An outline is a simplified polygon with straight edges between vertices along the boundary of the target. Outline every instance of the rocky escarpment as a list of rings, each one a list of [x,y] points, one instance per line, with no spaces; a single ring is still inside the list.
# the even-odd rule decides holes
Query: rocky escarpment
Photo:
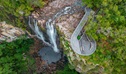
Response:
[[[21,29],[8,24],[5,23],[7,22],[0,22],[0,42],[5,41],[10,42],[16,39],[20,36],[24,35],[26,33]]]
[[[69,40],[70,42],[70,38],[73,32],[77,26],[84,14],[84,12],[82,11],[72,14],[68,15],[65,15],[60,17],[56,19],[56,24],[55,22],[57,28],[59,32],[60,38],[60,42],[61,42],[64,49],[64,54],[65,52],[68,57],[69,62],[71,63],[72,67],[76,69],[76,71],[80,72],[81,73],[87,73],[93,71],[95,68],[96,70],[97,71],[93,73],[102,73],[103,70],[104,69],[97,64],[92,63],[94,62],[88,62],[89,57],[87,56],[83,56],[79,55],[74,52],[73,51],[71,48],[70,44]],[[66,0],[57,0],[50,2],[48,5],[43,8],[42,8],[39,10],[37,10],[34,12],[32,14],[33,17],[38,20],[38,22],[42,28],[45,28],[45,24],[47,20],[53,16],[56,12],[67,6],[69,6],[80,0],[70,0],[72,1]]]

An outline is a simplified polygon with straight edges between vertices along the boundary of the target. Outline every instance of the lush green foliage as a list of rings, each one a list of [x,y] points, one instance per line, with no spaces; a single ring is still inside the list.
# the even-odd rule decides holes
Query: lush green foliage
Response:
[[[25,22],[25,17],[29,15],[30,15],[31,11],[33,11],[35,7],[42,7],[45,3],[44,4],[43,0],[0,0],[0,21],[6,21],[6,22],[19,27],[24,28],[26,27]]]
[[[58,74],[79,74],[75,71],[76,70],[70,69],[69,64],[67,64],[65,65],[63,70],[59,70],[55,73]]]
[[[29,68],[28,66],[30,63],[30,67],[32,67],[32,65],[34,62],[34,60],[33,60],[26,55],[26,53],[29,49],[30,45],[33,44],[33,39],[18,39],[18,40],[8,43],[9,42],[4,42],[1,44],[0,45],[0,74],[22,74],[26,73],[28,74],[28,72],[27,72]]]
[[[85,27],[87,35],[94,37],[97,42],[97,48],[96,52],[92,55],[84,58],[88,58],[89,59],[88,62],[92,62],[96,64],[99,64],[104,67],[105,71],[105,73],[116,74],[125,74],[126,72],[126,53],[126,0],[92,0],[83,0],[83,3],[87,5],[87,6],[91,8],[95,11],[99,10],[97,14],[95,17],[97,21],[93,22],[89,21],[91,22]]]

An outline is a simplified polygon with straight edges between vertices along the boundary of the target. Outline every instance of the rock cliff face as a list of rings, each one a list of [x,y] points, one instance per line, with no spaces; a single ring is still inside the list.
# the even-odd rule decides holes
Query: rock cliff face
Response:
[[[65,15],[60,17],[56,19],[56,27],[59,27],[56,29],[58,29],[60,37],[60,41],[63,46],[64,50],[64,54],[65,52],[66,54],[69,58],[68,59],[71,64],[73,68],[77,69],[75,70],[81,73],[86,73],[90,71],[95,69],[95,67],[97,70],[96,74],[97,72],[100,73],[101,73],[103,69],[98,66],[100,65],[96,64],[92,63],[94,62],[88,62],[88,59],[90,58],[83,56],[81,56],[77,54],[74,52],[73,51],[71,48],[70,44],[69,40],[70,42],[70,38],[73,32],[77,26],[84,14],[84,12],[83,11],[69,15]],[[45,25],[45,23],[50,17],[51,17],[58,11],[62,9],[62,8],[73,4],[77,1],[80,1],[78,0],[57,0],[50,2],[48,5],[43,8],[39,10],[37,10],[34,12],[32,14],[33,17],[38,20],[38,22],[43,29]],[[97,69],[96,67],[97,67],[98,67]]]
[[[18,39],[16,38],[22,35],[26,33],[25,32],[19,28],[15,27],[14,27],[11,25],[7,24],[4,22],[0,22],[0,42],[6,40],[8,42],[10,42],[16,39]]]

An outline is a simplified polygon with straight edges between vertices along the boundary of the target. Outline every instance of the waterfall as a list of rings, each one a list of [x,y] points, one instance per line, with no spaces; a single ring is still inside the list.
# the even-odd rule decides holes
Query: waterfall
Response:
[[[37,38],[43,41],[46,45],[51,46],[51,44],[45,41],[45,39],[42,32],[40,30],[37,24],[37,20],[33,19],[32,20],[33,20],[33,24],[31,24],[31,18],[29,15],[29,20],[28,24],[31,29],[33,30],[36,35]]]
[[[59,51],[58,47],[57,47],[57,44],[56,44],[56,36],[57,36],[57,32],[56,32],[56,29],[54,28],[54,22],[52,22],[52,20],[50,19],[46,22],[46,30],[47,30],[47,34],[49,36],[49,41],[50,41],[50,43],[45,41],[45,39],[42,32],[40,30],[37,24],[37,21],[35,19],[32,19],[33,20],[33,24],[31,24],[31,17],[29,16],[29,22],[28,23],[31,29],[34,31],[35,34],[36,34],[36,37],[41,40],[47,45],[52,47],[54,51],[58,53]],[[51,44],[50,44],[51,43]]]
[[[52,45],[52,47],[55,52],[59,52],[59,49],[57,48],[56,39],[57,33],[55,28],[54,27],[54,21],[53,23],[51,19],[49,19],[46,23],[47,34],[49,37],[50,42]]]

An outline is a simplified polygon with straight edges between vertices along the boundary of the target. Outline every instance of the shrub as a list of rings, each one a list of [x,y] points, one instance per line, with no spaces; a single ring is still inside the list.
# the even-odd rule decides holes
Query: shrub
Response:
[[[57,69],[56,74],[77,74],[79,73],[74,70],[69,68],[69,64],[67,64],[65,65],[63,70],[58,70]]]
[[[30,45],[33,44],[33,39],[19,39],[17,40],[9,43],[5,42],[4,41],[1,45],[0,43],[0,74],[24,74],[24,73],[28,74],[28,64],[30,63],[31,65],[30,66],[31,68],[34,60],[32,60],[30,59],[32,58],[28,58],[26,54],[29,49]],[[31,60],[32,62],[32,65],[31,62],[28,62],[28,60]]]

